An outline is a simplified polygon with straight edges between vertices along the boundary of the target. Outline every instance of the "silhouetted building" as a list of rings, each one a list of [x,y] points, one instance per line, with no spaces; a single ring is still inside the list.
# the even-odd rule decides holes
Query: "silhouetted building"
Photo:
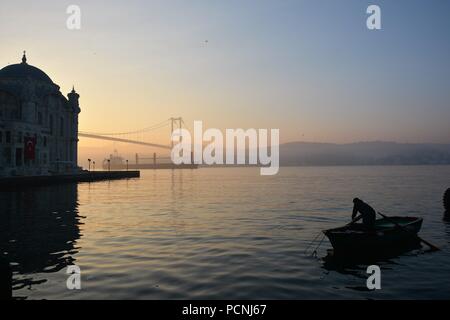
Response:
[[[25,175],[45,175],[53,173],[73,172],[78,170],[77,161],[78,127],[78,115],[80,111],[78,100],[79,96],[73,88],[66,99],[60,91],[60,87],[53,82],[48,75],[41,70],[28,64],[24,53],[22,63],[9,65],[0,70],[0,176]]]

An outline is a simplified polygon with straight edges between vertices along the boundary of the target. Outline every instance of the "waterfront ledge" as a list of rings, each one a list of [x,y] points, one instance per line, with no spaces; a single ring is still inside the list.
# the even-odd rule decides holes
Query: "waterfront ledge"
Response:
[[[79,182],[91,182],[107,180],[112,180],[134,178],[140,178],[140,171],[83,171],[78,173],[72,174],[51,175],[43,176],[24,176],[2,177],[0,179],[0,188],[4,190],[16,187],[41,186],[44,185],[55,184]]]

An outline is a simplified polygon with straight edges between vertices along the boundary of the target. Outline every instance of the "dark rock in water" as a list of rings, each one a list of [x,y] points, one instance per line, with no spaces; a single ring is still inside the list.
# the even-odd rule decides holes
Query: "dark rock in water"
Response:
[[[445,210],[446,210],[446,214],[450,214],[450,187],[449,190],[448,188],[444,194],[443,202]]]
[[[0,258],[0,300],[8,300],[12,299],[12,273],[8,262],[1,257]]]
[[[447,212],[447,210],[444,214],[443,221],[448,222],[450,222],[450,212]]]

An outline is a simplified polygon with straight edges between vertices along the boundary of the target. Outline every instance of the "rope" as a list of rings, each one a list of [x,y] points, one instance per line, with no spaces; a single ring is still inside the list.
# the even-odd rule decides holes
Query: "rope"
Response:
[[[323,242],[324,238],[325,238],[325,234],[324,234],[318,245],[314,250],[312,253],[313,258],[314,257],[317,257],[317,251]]]
[[[309,250],[312,246],[314,243],[322,233],[323,232],[319,232],[311,242],[305,250],[305,254],[306,256]]]

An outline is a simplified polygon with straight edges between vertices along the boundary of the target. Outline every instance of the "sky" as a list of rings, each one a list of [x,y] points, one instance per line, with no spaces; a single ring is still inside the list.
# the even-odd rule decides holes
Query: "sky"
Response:
[[[281,142],[304,141],[341,143],[380,140],[386,141],[450,143],[450,92],[449,88],[450,78],[450,1],[438,0],[427,1],[301,0],[234,0],[88,1],[25,1],[1,1],[0,8],[0,67],[20,61],[23,49],[27,51],[28,63],[41,68],[60,86],[63,93],[68,93],[73,85],[81,96],[80,130],[100,132],[133,131],[180,115],[191,128],[194,120],[202,120],[205,127],[224,128],[279,128]],[[71,3],[81,7],[81,30],[69,30],[66,26],[66,9]],[[382,29],[373,31],[366,28],[367,8],[370,4],[380,5]],[[81,138],[80,148],[116,148],[117,144]],[[168,144],[169,130],[151,136],[152,142]],[[132,147],[118,146],[128,150]]]

